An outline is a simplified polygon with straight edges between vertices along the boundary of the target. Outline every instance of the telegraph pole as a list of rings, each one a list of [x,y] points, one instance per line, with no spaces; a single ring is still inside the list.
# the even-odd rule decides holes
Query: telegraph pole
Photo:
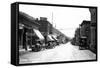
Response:
[[[56,29],[56,23],[53,22],[53,11],[52,14],[52,27],[53,25]]]
[[[53,35],[53,11],[52,14],[52,21],[51,32]]]
[[[52,27],[53,25],[53,11],[52,13]]]

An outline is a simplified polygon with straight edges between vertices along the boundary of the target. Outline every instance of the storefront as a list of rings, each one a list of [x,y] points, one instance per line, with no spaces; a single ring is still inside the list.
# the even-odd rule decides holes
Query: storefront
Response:
[[[43,40],[43,38],[42,34],[38,31],[40,25],[36,22],[35,22],[34,18],[31,17],[25,13],[21,12],[19,12],[19,28],[18,32],[19,40],[19,46],[20,50],[22,48],[24,48],[26,51],[27,49],[32,47],[33,43],[35,43],[34,40],[42,38]],[[34,37],[34,38],[33,39],[33,37]]]

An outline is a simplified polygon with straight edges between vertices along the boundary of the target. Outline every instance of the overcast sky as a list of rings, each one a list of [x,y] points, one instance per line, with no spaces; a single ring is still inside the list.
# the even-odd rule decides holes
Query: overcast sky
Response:
[[[90,13],[88,8],[77,8],[73,7],[75,8],[71,7],[62,7],[50,6],[46,6],[32,5],[20,5],[19,7],[19,11],[25,12],[26,13],[35,18],[43,17],[47,17],[49,22],[52,23],[53,20],[53,26],[57,25],[56,26],[56,28],[59,29],[61,29],[59,30],[67,36],[72,38],[73,37],[74,37],[75,30],[79,25],[80,24],[81,24],[83,20],[90,20]]]

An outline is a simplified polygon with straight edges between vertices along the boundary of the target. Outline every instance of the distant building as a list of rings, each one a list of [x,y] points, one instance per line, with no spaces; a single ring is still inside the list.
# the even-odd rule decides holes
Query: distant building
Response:
[[[40,20],[45,21],[47,21],[47,18],[45,17],[40,17]]]
[[[40,24],[39,28],[40,32],[44,35],[52,34],[52,24],[48,21],[46,17],[40,17],[40,20],[37,19],[36,21]]]
[[[75,38],[73,39],[74,41],[72,42],[76,44],[74,45],[80,45],[79,42],[80,38],[79,40],[80,36],[80,28],[77,28],[75,32]]]
[[[53,27],[52,30],[52,34],[56,35],[59,40],[60,43],[65,43],[69,41],[69,38],[64,34],[57,29]]]

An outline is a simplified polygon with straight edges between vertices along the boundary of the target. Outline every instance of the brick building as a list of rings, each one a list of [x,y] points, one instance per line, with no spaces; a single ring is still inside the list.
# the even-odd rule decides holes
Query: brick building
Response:
[[[40,17],[40,20],[36,19],[36,23],[37,22],[41,25],[39,27],[39,31],[44,35],[52,34],[52,24],[48,21],[46,17]]]

